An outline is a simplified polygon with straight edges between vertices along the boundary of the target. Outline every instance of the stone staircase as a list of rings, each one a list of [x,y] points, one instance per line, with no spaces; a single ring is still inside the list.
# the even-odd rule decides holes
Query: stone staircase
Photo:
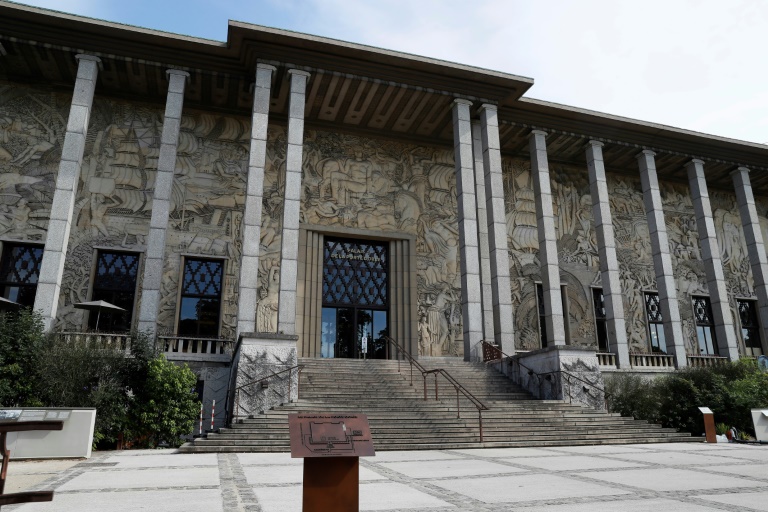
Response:
[[[290,450],[287,415],[294,413],[323,412],[352,412],[368,414],[375,448],[380,450],[450,449],[488,447],[519,447],[693,441],[699,439],[645,422],[558,401],[535,400],[504,376],[481,363],[470,363],[448,358],[426,359],[419,361],[426,369],[443,368],[490,409],[482,412],[483,442],[479,439],[478,411],[471,402],[459,395],[460,418],[457,418],[457,401],[455,389],[441,377],[437,380],[440,400],[435,400],[434,376],[428,376],[427,392],[429,400],[424,401],[424,387],[420,372],[414,370],[413,385],[410,384],[410,366],[402,361],[399,374],[397,361],[336,359],[305,359],[298,361],[305,366],[301,376],[300,401],[283,405],[252,418],[243,419],[204,438],[198,438],[180,448],[181,452],[277,452]]]

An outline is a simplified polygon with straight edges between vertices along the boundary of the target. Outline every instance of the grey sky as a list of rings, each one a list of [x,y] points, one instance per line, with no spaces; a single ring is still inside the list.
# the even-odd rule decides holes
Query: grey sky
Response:
[[[28,0],[24,3],[120,22],[225,41],[227,18],[330,37],[464,63],[535,78],[535,84],[526,96],[753,142],[768,143],[768,69],[761,54],[768,46],[768,3],[760,0],[577,0],[476,0],[471,2],[452,0],[264,0],[245,2],[237,0],[135,0],[131,2],[108,0]]]

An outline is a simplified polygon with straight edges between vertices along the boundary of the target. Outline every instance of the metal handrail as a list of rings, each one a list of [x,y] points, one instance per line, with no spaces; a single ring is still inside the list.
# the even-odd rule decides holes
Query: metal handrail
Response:
[[[290,402],[292,388],[291,371],[297,370],[298,381],[297,384],[297,400],[299,399],[301,371],[304,369],[304,365],[297,364],[296,365],[278,372],[271,372],[271,375],[243,384],[235,389],[235,402],[234,413],[233,415],[236,422],[240,416],[239,413],[240,409],[239,405],[240,391],[249,386],[259,384],[287,372],[289,373],[288,380],[288,398]]]
[[[420,373],[424,376],[425,369],[420,365],[416,359],[412,357],[410,353],[395,340],[389,336],[386,335],[381,337],[387,342],[385,346],[385,354],[386,359],[389,359],[389,346],[390,344],[394,345],[397,350],[395,357],[398,362],[398,373],[401,373],[400,360],[400,355],[401,351],[410,364],[410,385],[413,386],[413,367],[415,366]],[[426,399],[426,392],[425,394],[425,401]]]
[[[420,372],[423,380],[424,400],[428,401],[427,386],[427,376],[431,374],[435,375],[435,400],[439,402],[439,394],[438,375],[442,375],[454,388],[456,392],[457,410],[457,419],[460,419],[460,402],[459,393],[463,394],[476,408],[478,412],[480,442],[483,443],[482,411],[490,409],[455,379],[444,369],[440,368],[431,370],[427,370],[410,355],[399,343],[389,336],[383,336],[387,344],[387,359],[389,344],[393,344],[398,351],[397,359],[398,361],[398,373],[400,373],[400,363],[399,352],[403,353],[410,363],[411,377],[410,385],[413,386],[413,369],[414,365]]]

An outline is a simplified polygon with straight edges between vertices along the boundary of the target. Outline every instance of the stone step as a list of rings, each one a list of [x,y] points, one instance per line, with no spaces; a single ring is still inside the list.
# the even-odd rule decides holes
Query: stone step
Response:
[[[181,452],[229,452],[288,451],[289,441],[287,415],[298,413],[364,413],[368,416],[376,450],[475,448],[480,447],[553,446],[651,442],[698,441],[687,434],[632,419],[555,400],[535,400],[492,367],[457,360],[429,359],[422,362],[425,368],[443,367],[490,409],[482,412],[483,444],[479,443],[478,411],[470,401],[460,394],[459,403],[461,417],[457,418],[455,389],[442,378],[438,378],[440,401],[434,401],[434,376],[427,379],[427,401],[424,400],[424,381],[416,369],[411,383],[410,365],[401,362],[399,373],[396,361],[329,360],[300,359],[304,366],[300,383],[300,401],[280,406],[250,418],[240,418],[230,426],[183,446]]]

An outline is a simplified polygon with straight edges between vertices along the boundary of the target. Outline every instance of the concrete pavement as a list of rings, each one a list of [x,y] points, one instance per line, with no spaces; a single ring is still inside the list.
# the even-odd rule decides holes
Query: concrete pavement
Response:
[[[684,443],[676,444],[612,445],[545,448],[513,448],[394,452],[379,452],[375,457],[360,459],[360,509],[383,511],[505,511],[514,510],[559,512],[668,511],[695,512],[715,511],[768,511],[768,446]],[[92,459],[77,461],[11,461],[7,491],[54,488],[57,492],[52,503],[9,506],[3,511],[42,512],[119,512],[152,510],[166,512],[301,511],[302,459],[291,459],[289,454],[177,454],[172,450],[98,452]]]

